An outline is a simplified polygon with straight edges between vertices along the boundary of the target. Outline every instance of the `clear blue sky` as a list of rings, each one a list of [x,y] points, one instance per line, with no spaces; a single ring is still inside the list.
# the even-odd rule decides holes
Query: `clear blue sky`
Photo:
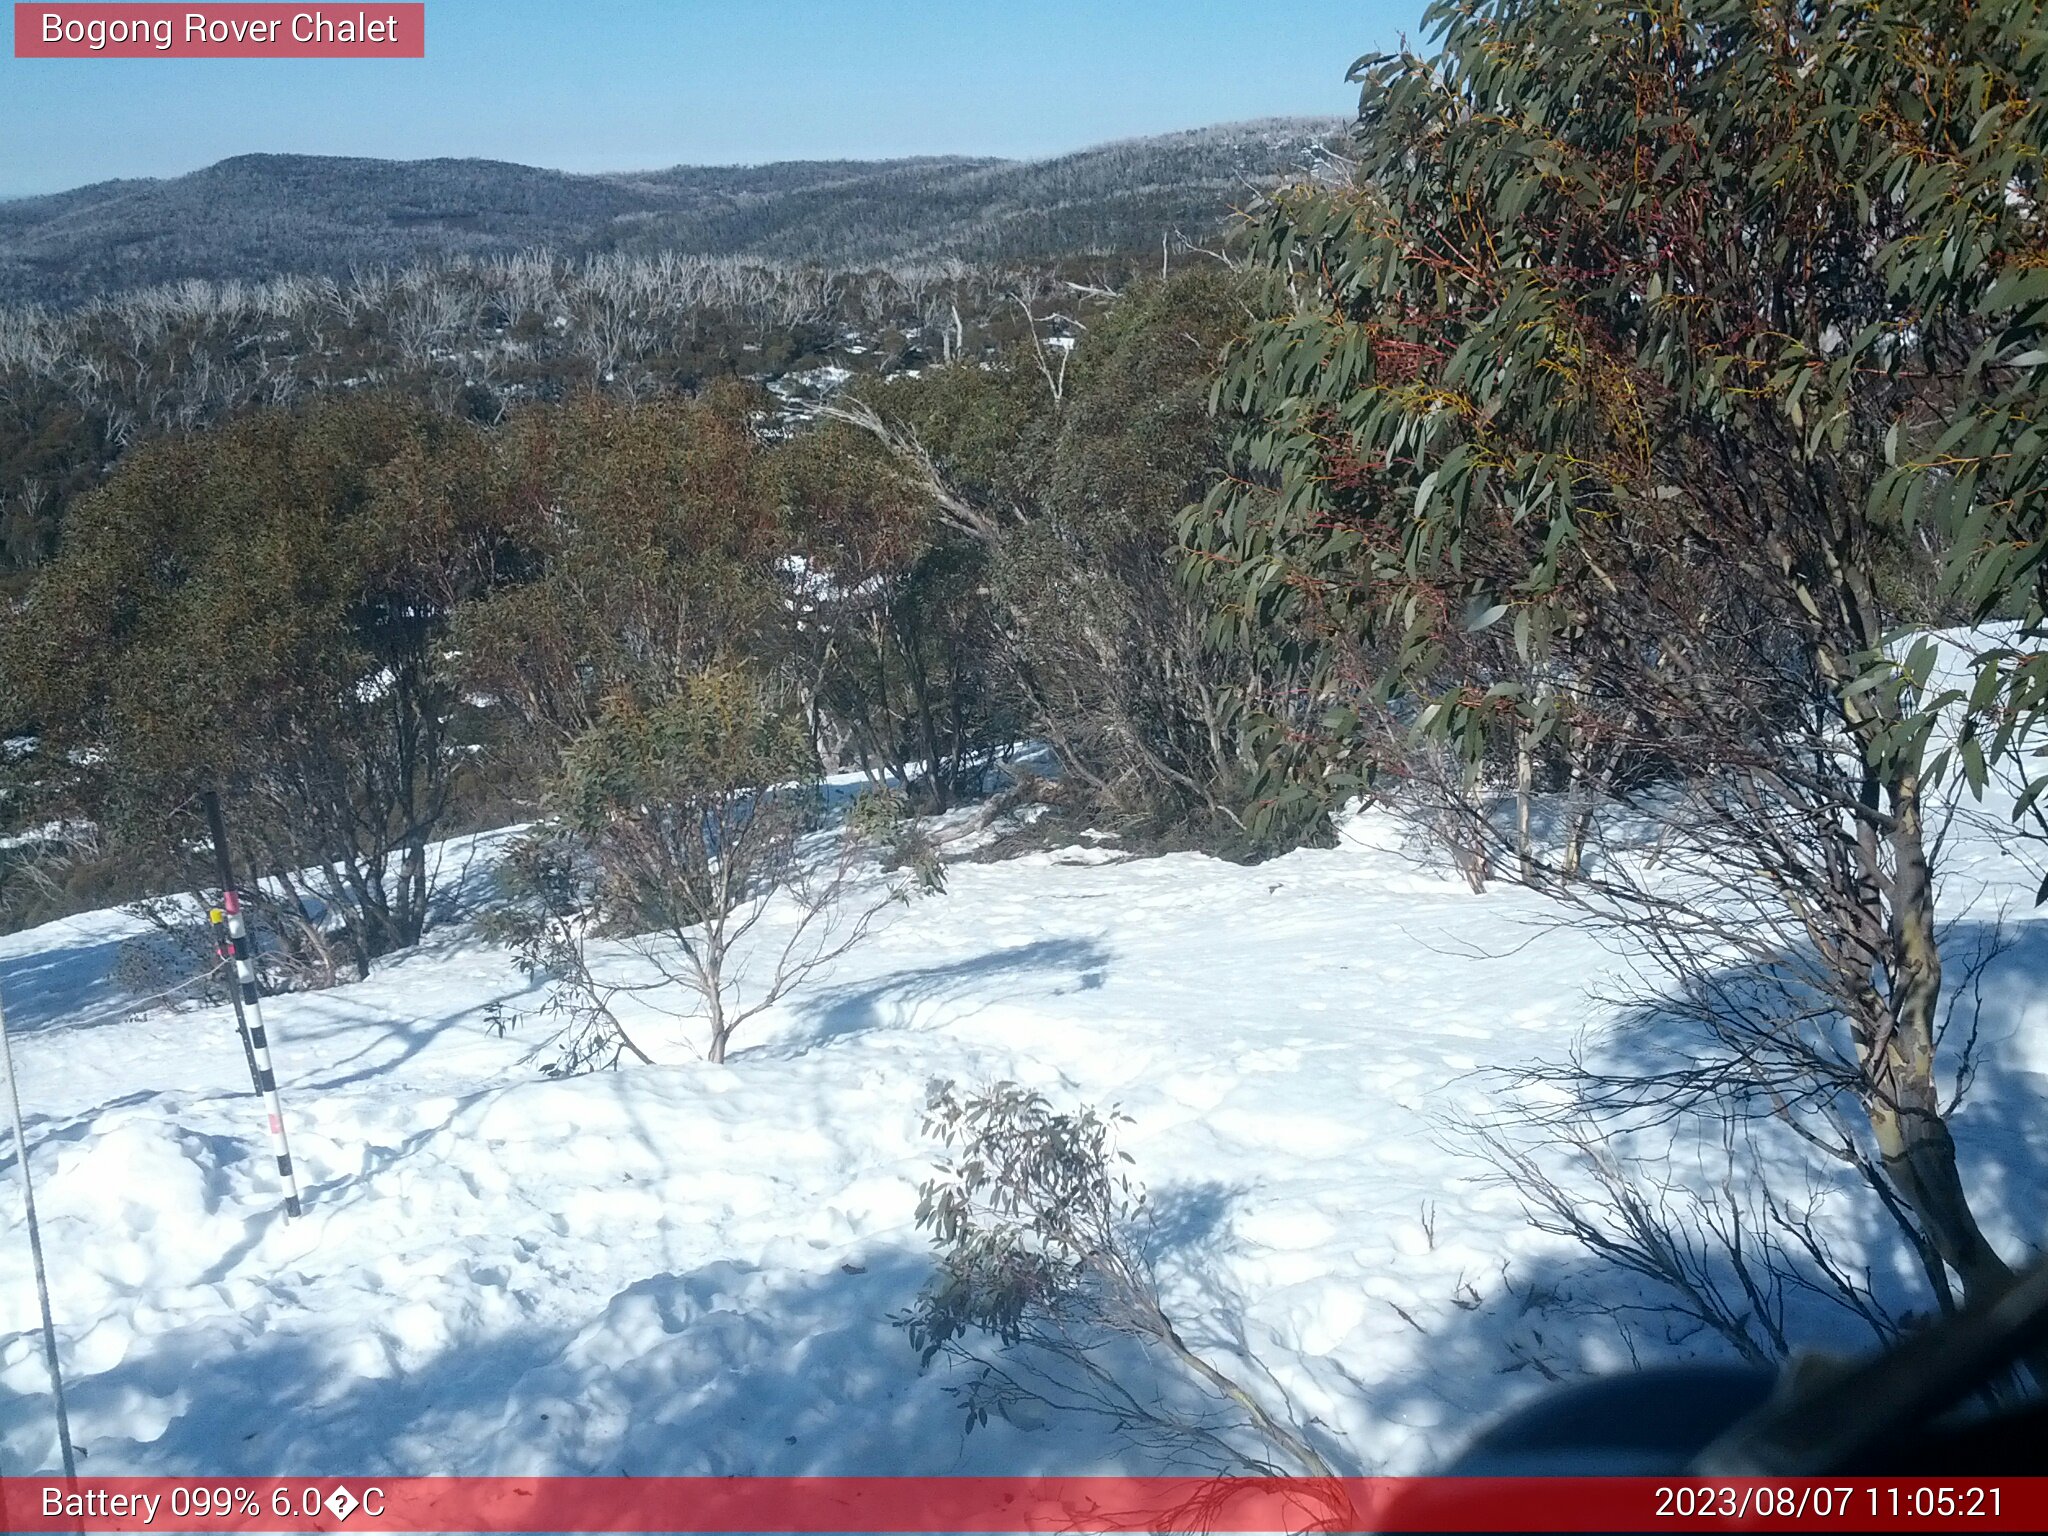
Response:
[[[25,60],[0,56],[0,196],[50,191],[119,176],[172,176],[241,152],[279,151],[395,157],[480,156],[581,171],[819,157],[871,157],[946,152],[1035,156],[1131,135],[1272,114],[1348,113],[1356,98],[1342,76],[1352,59],[1415,29],[1422,0],[625,0],[428,0],[425,61]]]

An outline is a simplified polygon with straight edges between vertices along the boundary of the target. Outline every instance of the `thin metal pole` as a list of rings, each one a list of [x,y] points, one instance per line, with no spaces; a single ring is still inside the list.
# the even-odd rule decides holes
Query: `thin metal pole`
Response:
[[[217,793],[206,791],[202,796],[213,839],[222,892],[222,906],[229,935],[246,1031],[245,1038],[253,1058],[256,1088],[263,1096],[268,1114],[268,1126],[285,1197],[284,1211],[288,1219],[302,1214],[301,1197],[286,1134],[281,1103],[261,1009],[254,958],[253,937],[244,918],[234,880],[223,817]]]
[[[4,999],[0,999],[0,1063],[4,1063],[24,1208],[40,1308],[45,1357],[53,1401],[64,1475],[68,1482],[76,1482],[75,1458],[64,1394],[47,1275],[33,1193],[32,1177],[11,1043],[5,1020]]]

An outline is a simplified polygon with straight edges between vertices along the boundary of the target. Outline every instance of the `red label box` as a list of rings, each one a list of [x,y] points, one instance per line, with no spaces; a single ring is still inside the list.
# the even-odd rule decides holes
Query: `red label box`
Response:
[[[18,58],[423,58],[425,54],[425,3],[269,3],[165,4],[94,0],[94,4],[57,2],[14,4],[14,55]]]

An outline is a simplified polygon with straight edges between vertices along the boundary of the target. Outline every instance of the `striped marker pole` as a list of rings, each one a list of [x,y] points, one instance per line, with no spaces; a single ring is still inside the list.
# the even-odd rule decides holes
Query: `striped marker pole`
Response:
[[[260,1094],[263,1090],[242,1000],[238,973],[228,990],[237,1025],[238,1037],[244,1046],[245,1058],[255,1091]],[[226,915],[224,909],[217,906],[209,909],[209,922],[214,934],[216,959],[226,962],[233,961],[233,951],[226,924]]]
[[[252,940],[233,881],[232,867],[218,795],[209,790],[202,796],[212,833],[222,889],[222,907],[234,966],[245,1040],[252,1062],[256,1088],[265,1100],[269,1130],[285,1195],[285,1214],[289,1218],[299,1217],[303,1208],[287,1140],[275,1075],[261,1012]]]

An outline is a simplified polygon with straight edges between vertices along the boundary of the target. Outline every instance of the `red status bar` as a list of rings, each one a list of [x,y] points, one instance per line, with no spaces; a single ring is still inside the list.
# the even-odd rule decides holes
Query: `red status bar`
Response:
[[[10,1532],[347,1532],[961,1532],[1366,1532],[1753,1530],[2048,1530],[2048,1476],[1956,1479],[1386,1478],[1339,1479],[1046,1477],[560,1478],[366,1478],[0,1478],[0,1529]]]

